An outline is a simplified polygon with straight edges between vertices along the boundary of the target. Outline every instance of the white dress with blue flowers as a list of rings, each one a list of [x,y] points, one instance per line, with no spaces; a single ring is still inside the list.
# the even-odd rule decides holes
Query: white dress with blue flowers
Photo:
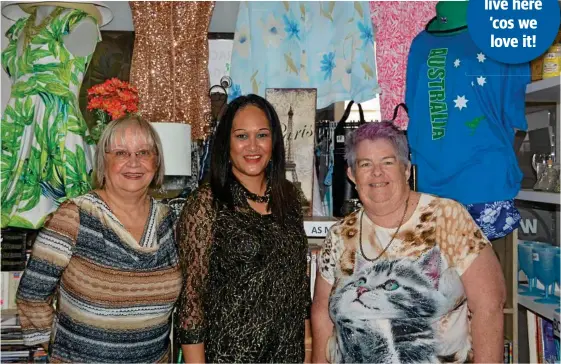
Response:
[[[337,101],[353,100],[363,102],[374,98],[379,91],[376,73],[374,46],[374,38],[368,2],[334,2],[275,1],[271,2],[241,2],[237,20],[231,63],[231,76],[233,84],[230,92],[229,101],[239,96],[252,93],[264,96],[266,88],[317,88],[317,108],[324,108]]]

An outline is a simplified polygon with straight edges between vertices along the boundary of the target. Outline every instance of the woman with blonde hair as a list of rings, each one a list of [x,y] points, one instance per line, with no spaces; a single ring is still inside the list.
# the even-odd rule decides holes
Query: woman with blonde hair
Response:
[[[30,345],[41,344],[49,349],[49,361],[84,362],[170,362],[169,341],[171,314],[181,288],[182,279],[174,238],[171,210],[148,196],[149,189],[162,183],[164,172],[161,141],[151,125],[137,116],[128,116],[110,123],[104,131],[97,146],[95,180],[98,188],[86,194],[66,201],[50,216],[35,241],[32,254],[18,289],[17,302],[25,344]],[[51,304],[56,299],[56,308]]]

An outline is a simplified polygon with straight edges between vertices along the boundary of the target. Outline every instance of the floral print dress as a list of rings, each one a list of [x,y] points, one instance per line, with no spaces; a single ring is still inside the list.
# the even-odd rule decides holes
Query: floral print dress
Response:
[[[379,92],[376,71],[374,48],[374,35],[371,22],[368,2],[334,2],[277,1],[273,2],[244,2],[240,3],[231,62],[232,87],[229,93],[230,100],[242,95],[251,93],[265,96],[266,88],[317,88],[317,109],[324,108],[335,102],[349,100],[363,102],[374,98]]]
[[[46,216],[55,210],[59,204],[68,198],[84,194],[90,190],[90,177],[92,169],[93,141],[80,111],[77,96],[91,56],[75,57],[64,47],[63,38],[82,20],[87,17],[97,21],[83,11],[57,7],[39,26],[35,27],[35,14],[18,20],[6,33],[9,43],[2,53],[2,66],[12,80],[10,100],[2,116],[1,127],[2,148],[0,169],[1,215],[1,228],[8,226],[34,229],[41,227]],[[23,50],[18,51],[18,41],[19,37],[25,37]]]

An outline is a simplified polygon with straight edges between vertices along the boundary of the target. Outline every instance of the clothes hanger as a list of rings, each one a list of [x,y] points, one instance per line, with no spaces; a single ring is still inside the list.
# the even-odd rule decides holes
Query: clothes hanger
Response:
[[[404,109],[404,110],[408,115],[408,109],[405,103],[399,103],[394,109],[393,116],[391,120],[393,122],[394,122],[398,115],[399,109],[400,107]]]
[[[409,160],[411,163],[411,175],[409,181],[410,186],[411,190],[416,191],[417,191],[417,166],[411,162],[412,158],[412,156],[410,152],[409,154]],[[406,104],[404,103],[399,103],[394,109],[393,116],[391,120],[389,121],[394,122],[397,117],[399,112],[399,108],[403,108],[406,113],[408,114],[408,108]],[[404,131],[405,135],[407,135],[407,131]]]
[[[425,27],[425,31],[431,34],[447,34],[462,31],[468,28],[468,26],[466,25],[450,29],[444,30],[429,30],[430,25],[435,21],[437,20],[437,16],[435,16],[427,23]]]
[[[210,100],[213,101],[220,100],[223,96],[223,103],[219,107],[218,111],[215,116],[212,112],[207,116],[211,119],[206,121],[209,128],[209,133],[207,134],[210,138],[214,133],[215,129],[224,110],[227,104],[228,97],[228,93],[227,89],[231,87],[232,83],[232,79],[228,76],[223,76],[221,79],[219,84],[214,85],[210,87],[208,94]]]

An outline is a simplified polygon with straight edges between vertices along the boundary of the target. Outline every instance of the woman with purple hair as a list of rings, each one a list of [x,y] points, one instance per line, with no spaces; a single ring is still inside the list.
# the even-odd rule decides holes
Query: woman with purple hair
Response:
[[[348,165],[348,176],[355,185],[363,206],[334,225],[325,240],[319,259],[312,312],[313,362],[396,363],[443,362],[501,362],[503,350],[503,309],[506,288],[500,265],[488,241],[465,208],[458,202],[410,190],[408,182],[410,175],[409,151],[405,135],[389,121],[362,125],[346,142],[346,158]]]

